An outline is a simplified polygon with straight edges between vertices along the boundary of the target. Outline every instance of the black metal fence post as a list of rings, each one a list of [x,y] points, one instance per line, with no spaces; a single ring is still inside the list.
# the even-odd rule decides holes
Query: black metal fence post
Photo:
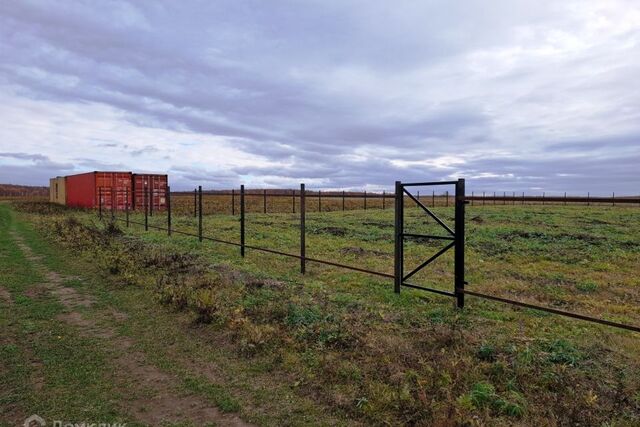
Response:
[[[232,214],[234,217],[235,213],[235,189],[232,189]]]
[[[145,231],[148,231],[148,189],[145,185],[144,190],[144,202],[145,220]]]
[[[117,198],[118,197],[114,196],[115,192],[114,187],[111,187],[110,191],[111,195],[111,221],[113,222],[115,219],[115,210],[114,212],[115,207],[114,206],[117,199]]]
[[[382,209],[385,210],[386,206],[385,202],[386,200],[386,192],[387,191],[383,190],[382,195]]]
[[[300,258],[300,265],[301,273],[305,275],[306,269],[306,215],[305,192],[305,184],[301,182],[300,189]]]
[[[166,198],[167,220],[167,232],[168,236],[171,236],[172,232],[172,228],[171,197],[170,186],[166,186]]]
[[[153,217],[153,213],[154,195],[154,190],[152,186],[149,190],[149,216]]]
[[[364,194],[364,210],[367,210],[367,193],[365,189]]]
[[[458,308],[464,308],[465,268],[465,256],[464,252],[465,238],[465,179],[458,179],[455,192],[455,250],[455,277],[454,292],[456,296]]]
[[[486,198],[484,190],[483,192],[482,201],[482,205],[485,206],[485,200]]]
[[[472,190],[471,200],[471,204],[473,207],[474,201],[474,193]]]
[[[449,191],[447,190],[445,194],[446,196],[446,207],[450,206],[449,205]]]
[[[612,206],[615,206],[615,192],[613,192],[612,195]]]
[[[267,212],[267,191],[265,188],[263,191],[263,213],[266,214]]]
[[[321,190],[318,190],[318,212],[320,212],[322,211],[321,202]]]
[[[197,216],[197,189],[194,188],[194,192],[193,207],[193,217],[196,218]]]
[[[342,211],[345,211],[345,192],[343,189],[342,194]]]
[[[244,185],[241,185],[240,190],[240,237],[241,247],[240,245],[241,256],[244,257],[245,255],[245,190]]]
[[[127,229],[130,225],[129,214],[129,207],[130,199],[129,192],[129,188],[126,188],[125,193],[126,200],[125,201],[125,213],[126,225]]]
[[[588,191],[587,200],[587,206],[590,206],[590,194]]]
[[[102,187],[99,187],[98,192],[99,198],[98,202],[99,212],[99,218],[102,222],[103,217],[102,214]]]
[[[564,204],[566,207],[567,203],[567,194],[568,193],[564,192]]]
[[[435,190],[433,190],[432,193],[432,206],[435,207]]]
[[[394,225],[395,237],[394,260],[394,292],[399,294],[403,279],[403,242],[404,238],[403,233],[403,215],[404,205],[403,188],[400,181],[395,181],[395,221]]]
[[[203,238],[203,226],[202,222],[203,218],[202,205],[202,186],[198,186],[198,237],[200,242],[202,242]]]
[[[296,213],[295,202],[295,190],[292,190],[292,213],[294,214]]]

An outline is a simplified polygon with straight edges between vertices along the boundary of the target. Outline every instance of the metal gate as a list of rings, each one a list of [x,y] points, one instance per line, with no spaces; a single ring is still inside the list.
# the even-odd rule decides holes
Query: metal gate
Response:
[[[464,308],[465,266],[465,257],[464,253],[465,237],[465,179],[459,179],[455,181],[430,182],[414,183],[403,183],[396,180],[395,187],[395,215],[394,292],[399,293],[402,286],[419,289],[456,298],[456,305],[460,308]],[[411,193],[408,188],[422,186],[441,186],[444,185],[455,185],[455,223],[453,230],[433,212]],[[454,249],[454,281],[453,292],[419,286],[406,281],[450,249]],[[406,237],[414,237],[441,240],[449,243],[406,275],[404,271],[404,242]],[[405,195],[416,204],[430,217],[446,231],[446,235],[427,235],[404,232],[404,213]]]

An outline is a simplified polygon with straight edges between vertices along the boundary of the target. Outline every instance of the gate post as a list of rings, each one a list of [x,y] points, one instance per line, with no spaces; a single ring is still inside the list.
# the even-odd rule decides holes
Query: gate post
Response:
[[[144,223],[145,227],[145,231],[148,231],[148,210],[149,212],[148,205],[148,189],[146,185],[144,188],[144,202],[145,218]]]
[[[241,184],[240,189],[240,249],[241,257],[245,257],[245,191],[244,184]]]
[[[126,191],[126,199],[125,203],[126,215],[126,226],[128,229],[129,225],[129,208],[130,198],[129,193],[129,189],[127,186]]]
[[[167,230],[168,236],[171,236],[172,232],[172,226],[171,205],[171,195],[170,186],[167,185],[166,190],[166,203],[165,201],[167,213]]]
[[[404,206],[403,193],[403,187],[400,181],[395,181],[395,222],[394,226],[395,236],[394,265],[394,293],[400,293],[400,289],[402,284],[403,274],[403,210]]]
[[[455,192],[455,274],[455,285],[454,291],[457,301],[457,308],[464,308],[465,265],[465,256],[464,252],[465,240],[465,179],[458,179]]]
[[[202,186],[198,186],[198,236],[199,242],[203,242],[203,214],[202,209],[203,211],[202,192]]]
[[[306,213],[305,194],[306,192],[304,183],[301,183],[300,186],[300,247],[300,266],[301,274],[305,274],[306,270]]]

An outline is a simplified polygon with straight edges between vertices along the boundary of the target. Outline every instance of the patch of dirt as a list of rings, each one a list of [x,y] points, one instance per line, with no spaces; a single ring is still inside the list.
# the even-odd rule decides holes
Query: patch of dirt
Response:
[[[245,272],[240,271],[230,266],[222,264],[223,265],[217,265],[211,266],[211,269],[219,274],[223,279],[229,283],[242,283],[248,288],[257,288],[268,287],[276,289],[282,289],[288,285],[284,282],[272,279],[266,279],[255,277]]]
[[[481,224],[485,222],[483,218],[479,216],[474,216],[476,217],[471,218],[471,221],[475,223]]]
[[[42,257],[34,254],[31,248],[24,241],[20,235],[13,231],[10,231],[11,236],[15,239],[16,244],[23,253],[28,260],[35,262],[41,261]]]
[[[283,289],[288,285],[284,282],[272,279],[261,279],[253,278],[246,281],[245,284],[248,288],[262,288],[264,287],[276,289]]]
[[[116,322],[120,323],[125,321],[130,317],[125,313],[124,313],[112,308],[111,311],[111,315]]]
[[[59,299],[66,308],[72,309],[80,306],[83,307],[90,307],[95,301],[91,297],[82,295],[72,288],[61,286],[62,279],[58,274],[56,279],[50,279],[46,285],[50,292]]]
[[[248,274],[247,274],[227,265],[222,264],[218,265],[211,266],[211,269],[219,274],[228,280],[232,283],[238,282],[242,282],[242,283],[246,282],[249,278]]]
[[[7,305],[12,305],[13,301],[10,294],[4,287],[0,286],[0,301],[2,301]]]
[[[26,290],[25,290],[23,294],[29,298],[34,299],[38,298],[46,293],[46,291],[42,286],[38,285],[30,287]]]
[[[385,229],[386,228],[394,228],[394,224],[386,222],[374,222],[368,221],[370,222],[364,222],[361,224],[365,225],[374,226],[376,227]]]
[[[392,255],[381,251],[366,249],[359,247],[346,247],[341,249],[340,248],[340,253],[344,255],[348,255],[350,254],[363,256],[361,255],[389,256]]]
[[[321,227],[323,228],[318,228],[310,231],[313,234],[330,234],[336,236],[343,236],[347,235],[347,231],[345,228],[339,227]]]
[[[69,325],[79,328],[81,332],[81,336],[89,337],[108,338],[113,338],[115,335],[112,330],[105,328],[98,327],[96,323],[92,320],[84,317],[79,313],[74,311],[73,312],[65,313],[57,316],[56,319],[64,322]]]
[[[139,351],[131,350],[135,343],[130,338],[118,336],[113,328],[99,324],[95,319],[82,316],[76,309],[80,307],[90,307],[96,302],[93,298],[82,295],[74,289],[62,286],[63,278],[60,274],[49,270],[40,262],[41,258],[34,255],[31,249],[18,234],[13,233],[14,239],[27,258],[34,262],[45,274],[48,282],[42,286],[59,299],[69,311],[56,317],[61,321],[78,329],[81,335],[109,340],[109,347],[120,350],[112,361],[117,380],[130,383],[138,393],[133,393],[144,397],[137,397],[127,400],[123,409],[131,414],[138,422],[149,425],[159,425],[169,423],[188,423],[196,425],[216,424],[228,426],[251,426],[235,415],[224,414],[210,402],[196,395],[182,395],[178,393],[180,380],[172,375],[166,373],[146,361],[145,355]],[[125,322],[129,316],[112,308],[110,315],[119,322]],[[37,390],[45,384],[41,376],[33,381]],[[153,397],[147,397],[150,391]]]

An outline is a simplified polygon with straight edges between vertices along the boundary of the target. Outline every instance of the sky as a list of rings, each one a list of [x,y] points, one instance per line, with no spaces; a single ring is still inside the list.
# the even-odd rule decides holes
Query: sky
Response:
[[[237,187],[242,183],[252,188],[296,188],[302,181],[311,189],[390,190],[396,180],[410,182],[466,178],[467,191],[587,194],[639,194],[640,185],[640,0],[575,1],[457,0],[387,1],[307,0],[275,1],[183,1],[0,0],[0,183],[48,185],[48,177],[97,170],[123,170],[168,173],[172,189]]]

